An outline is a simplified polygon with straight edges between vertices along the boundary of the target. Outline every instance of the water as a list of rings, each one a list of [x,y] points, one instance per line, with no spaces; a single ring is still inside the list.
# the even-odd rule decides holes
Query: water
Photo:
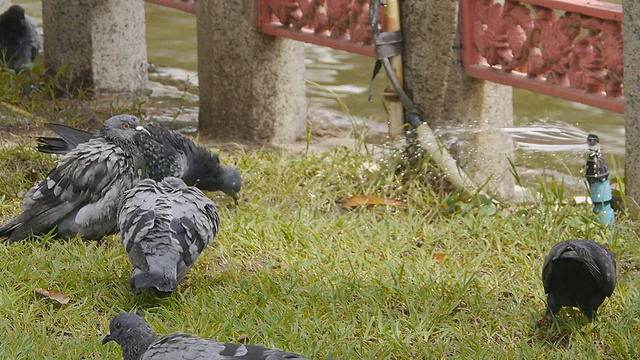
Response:
[[[569,183],[580,183],[586,157],[585,141],[587,133],[599,134],[606,155],[612,155],[616,165],[609,163],[613,173],[620,173],[624,163],[624,121],[622,115],[607,111],[522,90],[514,89],[515,126],[505,130],[512,134],[517,146],[516,162],[520,175],[527,179],[536,179],[543,175],[562,177]],[[183,108],[179,119],[193,122],[197,121],[197,96],[187,93],[183,103],[182,97],[185,80],[195,85],[197,81],[196,23],[194,15],[146,3],[147,17],[147,42],[149,62],[155,65],[151,76],[154,99],[166,104],[165,116],[169,117],[179,108]],[[374,101],[368,103],[367,98],[373,60],[369,58],[306,44],[305,51],[307,72],[305,78],[319,85],[307,85],[307,95],[312,110],[321,113],[326,109],[342,111],[344,106],[357,118],[382,123],[386,121],[386,115],[380,98],[386,82],[384,76],[379,76],[374,85],[375,92]],[[41,5],[39,0],[18,1],[38,22],[41,17]],[[454,129],[442,129],[437,134],[442,136],[465,136]]]

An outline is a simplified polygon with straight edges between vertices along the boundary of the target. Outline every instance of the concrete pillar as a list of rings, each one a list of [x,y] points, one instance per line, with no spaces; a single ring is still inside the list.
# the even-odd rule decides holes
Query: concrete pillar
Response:
[[[62,79],[74,86],[94,86],[95,90],[113,92],[131,92],[145,89],[147,85],[147,62],[145,32],[145,13],[143,0],[43,0],[43,16],[45,63],[54,73],[64,69]]]
[[[199,117],[199,129],[201,134],[217,140],[230,141],[247,141],[263,143],[292,141],[303,136],[306,122],[306,106],[304,72],[304,56],[302,43],[261,34],[256,29],[256,1],[244,0],[208,0],[197,2],[198,67],[200,100]]]
[[[625,124],[626,183],[626,194],[629,200],[628,207],[636,217],[640,214],[640,209],[638,205],[640,201],[640,158],[640,122],[637,117],[640,112],[640,70],[637,66],[640,61],[640,24],[637,20],[640,15],[640,3],[636,0],[623,0],[623,21],[622,28],[624,43],[624,74]]]
[[[512,88],[467,77],[464,72],[461,60],[459,9],[459,0],[403,0],[401,4],[405,50],[403,55],[405,86],[415,102],[421,107],[424,113],[424,120],[434,129],[449,127],[465,131],[459,135],[456,143],[449,149],[465,172],[479,185],[486,184],[485,190],[504,199],[510,198],[514,192],[515,180],[510,171],[509,159],[513,157],[514,146],[511,137],[500,129],[513,125]]]

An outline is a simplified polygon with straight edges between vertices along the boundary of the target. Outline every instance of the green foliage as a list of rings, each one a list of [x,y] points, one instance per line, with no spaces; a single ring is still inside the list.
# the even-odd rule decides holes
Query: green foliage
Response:
[[[150,92],[122,97],[118,95],[99,97],[94,97],[91,91],[71,79],[67,68],[62,69],[56,73],[44,68],[43,64],[35,64],[31,63],[26,65],[17,73],[10,69],[0,69],[0,109],[4,116],[0,118],[0,124],[10,126],[28,121],[33,125],[39,125],[45,122],[60,122],[73,126],[98,119],[98,123],[115,114],[127,113],[139,116],[146,114],[144,108]]]
[[[162,297],[148,292],[136,297],[127,289],[131,267],[117,236],[101,243],[43,238],[15,244],[0,244],[4,267],[0,271],[0,357],[15,359],[62,358],[120,359],[120,352],[116,344],[100,344],[112,317],[123,310],[141,313],[159,334],[181,331],[232,342],[245,333],[252,343],[299,352],[313,359],[550,358],[635,358],[637,353],[640,301],[638,269],[640,242],[635,223],[623,216],[618,219],[615,232],[593,225],[590,206],[569,204],[560,183],[540,190],[543,195],[533,204],[501,206],[484,199],[444,193],[425,184],[426,178],[406,168],[398,175],[396,165],[369,171],[374,158],[338,148],[326,153],[297,155],[271,150],[224,154],[225,161],[241,170],[245,181],[239,206],[220,194],[215,195],[221,214],[221,231],[174,294]],[[557,324],[537,324],[544,314],[546,300],[539,275],[544,258],[555,242],[574,237],[589,237],[605,243],[610,238],[618,258],[619,283],[612,298],[605,301],[594,324],[586,324],[578,310],[561,310]],[[1,164],[13,174],[2,179],[7,184],[0,188],[4,220],[18,211],[17,198],[35,181],[24,177],[36,162],[38,179],[53,159],[32,153],[29,145],[0,152]],[[360,193],[407,200],[407,207],[342,209],[342,202]],[[34,293],[35,288],[58,289],[73,299],[64,306]]]

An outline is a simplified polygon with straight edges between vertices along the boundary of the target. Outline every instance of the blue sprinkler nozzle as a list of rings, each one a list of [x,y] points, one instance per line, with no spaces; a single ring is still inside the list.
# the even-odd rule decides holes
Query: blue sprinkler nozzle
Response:
[[[587,141],[589,148],[589,155],[586,164],[586,169],[585,176],[589,184],[590,192],[590,197],[594,206],[594,211],[600,223],[604,225],[613,226],[615,221],[615,216],[611,207],[612,193],[609,178],[608,168],[601,152],[598,135],[593,134],[588,134]]]

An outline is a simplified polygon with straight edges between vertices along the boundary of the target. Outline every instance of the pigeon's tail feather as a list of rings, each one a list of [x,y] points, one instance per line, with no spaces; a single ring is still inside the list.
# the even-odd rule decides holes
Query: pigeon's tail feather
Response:
[[[1,227],[0,228],[0,238],[5,238],[12,242],[14,242],[21,239],[16,239],[12,236],[14,232],[14,230],[20,226],[19,222],[12,221]]]
[[[61,137],[60,138],[52,137],[38,137],[37,140],[38,143],[37,150],[44,153],[59,154],[65,154],[76,148],[79,144],[87,142],[96,136],[91,133],[64,125],[51,123],[45,125]]]
[[[47,137],[37,137],[37,150],[43,153],[56,154],[65,154],[72,150],[75,147],[73,147],[61,138]]]
[[[147,271],[136,269],[131,277],[130,282],[131,287],[138,292],[148,288],[154,288],[159,291],[169,293],[175,291],[178,283],[175,277],[160,269],[151,269]]]
[[[133,273],[130,282],[133,289],[140,291],[152,287],[161,292],[171,292],[175,291],[179,283],[177,276],[177,266],[179,255],[172,247],[161,244],[155,244],[153,252],[145,252],[145,260],[147,265],[145,270],[136,267]]]
[[[52,123],[48,123],[46,126],[57,134],[66,142],[73,148],[82,143],[87,142],[96,136],[92,133],[70,127],[65,125]]]

